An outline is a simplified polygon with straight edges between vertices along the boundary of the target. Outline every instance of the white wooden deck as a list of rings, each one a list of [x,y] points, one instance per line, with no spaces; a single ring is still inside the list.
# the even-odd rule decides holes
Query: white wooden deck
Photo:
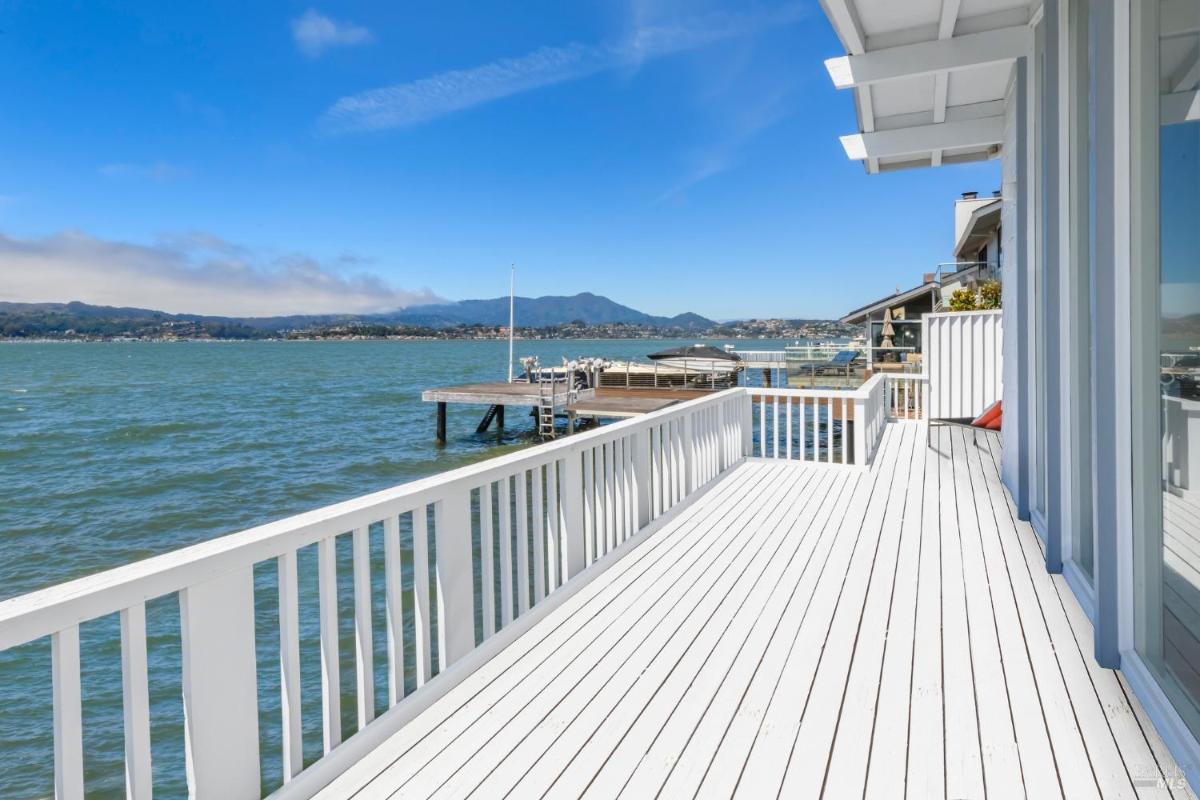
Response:
[[[939,428],[927,450],[923,423],[893,423],[870,471],[752,460],[736,469],[666,525],[631,545],[630,552],[325,789],[326,798],[427,797],[816,797],[1190,797],[1171,758],[1118,674],[1095,666],[1089,623],[1062,580],[1045,574],[1038,538],[1017,520],[998,479],[998,440],[993,436]]]

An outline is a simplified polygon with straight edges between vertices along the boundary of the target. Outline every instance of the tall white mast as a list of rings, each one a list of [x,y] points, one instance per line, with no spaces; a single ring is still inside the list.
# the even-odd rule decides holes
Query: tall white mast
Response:
[[[510,268],[510,304],[508,356],[508,381],[511,383],[513,379],[513,360],[514,354],[513,350],[514,330],[514,308],[515,286],[515,263]]]

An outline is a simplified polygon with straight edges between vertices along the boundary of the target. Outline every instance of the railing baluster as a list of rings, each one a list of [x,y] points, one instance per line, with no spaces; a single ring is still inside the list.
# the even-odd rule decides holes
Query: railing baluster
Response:
[[[618,542],[617,533],[617,517],[615,505],[617,501],[615,478],[616,473],[614,461],[615,442],[608,442],[604,444],[605,478],[605,517],[606,549],[610,551],[615,548]]]
[[[481,605],[483,621],[483,635],[485,639],[493,635],[496,630],[495,597],[495,581],[494,566],[495,550],[493,520],[492,482],[488,481],[481,486],[479,492],[480,537],[481,559]]]
[[[51,635],[55,790],[56,800],[83,800],[85,793],[83,766],[79,626],[72,626]]]
[[[813,462],[818,464],[821,460],[821,439],[820,416],[820,397],[810,398],[811,402],[812,415],[811,420],[811,431],[813,443]]]
[[[419,689],[432,677],[431,629],[428,549],[428,529],[427,506],[419,505],[412,512],[413,583],[414,587],[414,637],[416,677],[416,684]]]
[[[849,400],[844,397],[840,399],[841,417],[841,464],[847,464],[849,459],[849,427],[848,423],[849,413]]]
[[[388,707],[394,706],[404,695],[404,640],[402,574],[399,522],[398,517],[393,514],[384,520],[384,562],[388,667]]]
[[[529,607],[529,532],[528,527],[527,474],[525,470],[521,470],[515,475],[516,487],[516,502],[515,506],[516,522],[517,588],[518,614],[523,614]]]
[[[766,443],[767,432],[766,417],[766,394],[759,394],[759,420],[758,455],[765,458],[767,456]]]
[[[337,583],[336,570],[336,537],[330,536],[318,542],[318,584],[322,690],[323,750],[327,754],[341,742],[341,705]]]
[[[286,783],[303,769],[303,734],[301,710],[301,677],[299,641],[298,565],[296,551],[288,551],[277,558],[280,647],[281,710],[283,778]],[[126,724],[130,724],[127,711]]]
[[[556,589],[561,583],[559,570],[560,564],[559,513],[559,505],[557,467],[555,460],[546,464],[547,478],[546,494],[547,546],[549,585],[550,589]]]
[[[370,567],[369,533],[366,526],[354,529],[352,536],[352,565],[355,611],[355,642],[357,721],[360,730],[374,719],[374,666]]]
[[[771,458],[778,458],[779,444],[779,400],[778,396],[773,396],[771,405],[773,412],[773,416],[771,440]]]
[[[597,540],[595,529],[595,479],[594,470],[595,448],[590,448],[583,453],[583,521],[586,552],[586,560],[589,565],[603,554],[603,548]]]
[[[512,546],[513,535],[511,521],[511,493],[510,478],[506,476],[499,481],[499,542],[500,568],[501,628],[510,624],[513,618],[513,598],[512,573],[513,569]]]
[[[140,603],[120,612],[123,712],[125,751],[126,791],[128,800],[148,800],[152,795],[152,782],[145,605]],[[285,781],[289,776],[285,769]]]
[[[616,492],[617,498],[617,504],[613,510],[617,516],[617,544],[621,543],[629,538],[629,487],[625,485],[625,439],[614,439],[612,444],[614,453],[613,466],[616,470],[617,480]]]
[[[786,410],[786,422],[785,429],[786,440],[785,457],[790,461],[792,457],[792,439],[793,435],[792,424],[792,399],[789,395],[787,399]]]
[[[542,465],[536,465],[532,471],[533,480],[532,501],[533,508],[532,513],[533,530],[534,574],[535,595],[536,601],[540,601],[547,593],[547,572],[544,523],[545,519],[543,478],[544,472]]]
[[[628,536],[633,536],[638,530],[637,489],[636,482],[637,478],[634,460],[635,456],[636,443],[633,437],[629,436],[623,439],[623,454],[625,458],[626,493],[626,521]]]
[[[651,442],[652,496],[652,519],[656,519],[663,514],[663,494],[662,433],[662,424],[651,428],[652,438]]]

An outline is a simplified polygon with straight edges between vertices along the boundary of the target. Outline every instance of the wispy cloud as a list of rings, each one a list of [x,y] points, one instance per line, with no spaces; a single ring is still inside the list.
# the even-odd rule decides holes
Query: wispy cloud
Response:
[[[599,44],[572,43],[564,46],[544,47],[519,57],[502,59],[471,68],[444,72],[429,77],[342,97],[324,113],[320,127],[329,132],[367,131],[402,127],[422,123],[454,112],[513,95],[615,69],[634,67],[653,59],[693,50],[724,40],[746,36],[765,29],[797,21],[807,12],[796,4],[769,11],[746,13],[714,13],[670,23],[636,26],[630,35],[619,41]]]
[[[291,25],[294,41],[302,53],[310,58],[318,58],[328,49],[369,43],[373,38],[369,28],[354,23],[334,20],[310,8],[302,15],[292,20]]]
[[[99,238],[71,231],[39,239],[0,238],[0,299],[27,302],[78,300],[95,304],[146,307],[170,312],[241,316],[267,316],[316,313],[371,313],[440,300],[429,289],[403,290],[368,272],[349,272],[302,255],[268,258],[258,257],[239,246],[202,232],[167,237],[153,246]]]
[[[726,109],[723,115],[723,131],[706,144],[688,153],[685,159],[686,169],[682,178],[658,198],[658,203],[682,199],[685,192],[700,183],[732,169],[737,163],[742,149],[761,132],[776,123],[789,112],[787,101],[790,89],[786,85],[763,93],[762,97],[742,98],[737,107]]]
[[[102,165],[97,170],[99,174],[107,178],[122,179],[144,179],[165,183],[187,176],[191,172],[187,169],[161,160],[156,162],[143,164],[121,162]]]

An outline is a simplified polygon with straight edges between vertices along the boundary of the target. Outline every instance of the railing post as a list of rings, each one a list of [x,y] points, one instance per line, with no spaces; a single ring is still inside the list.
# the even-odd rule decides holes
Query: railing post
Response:
[[[694,474],[695,460],[693,454],[693,438],[695,425],[692,413],[686,413],[682,419],[682,444],[683,466],[683,497],[688,497],[695,487],[696,481]]]
[[[640,530],[650,523],[652,514],[651,505],[652,492],[651,445],[651,434],[649,426],[642,430],[638,435],[631,437],[634,442],[634,471],[636,503],[636,515],[637,529]]]
[[[560,461],[562,471],[560,487],[561,495],[560,511],[561,515],[561,532],[563,551],[564,581],[579,573],[586,565],[583,517],[583,492],[582,459],[579,452],[572,452]]]
[[[434,504],[435,524],[439,667],[442,671],[474,648],[474,588],[472,554],[472,538],[469,489],[459,488]]]
[[[260,790],[258,709],[254,619],[253,567],[247,566],[213,579],[187,588],[179,593],[182,648],[182,678],[187,782],[191,798],[259,798]]]

